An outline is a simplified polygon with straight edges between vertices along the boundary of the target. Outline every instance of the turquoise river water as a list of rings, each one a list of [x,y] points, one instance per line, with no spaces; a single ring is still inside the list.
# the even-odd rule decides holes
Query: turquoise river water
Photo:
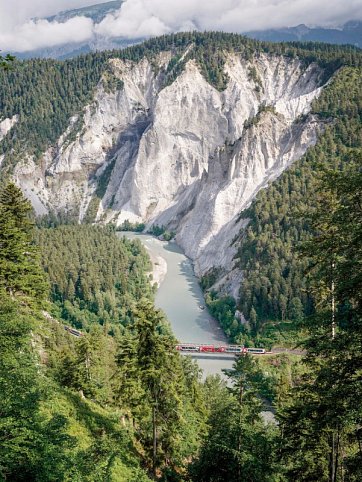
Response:
[[[193,270],[192,262],[184,254],[176,243],[162,241],[149,235],[126,232],[118,235],[125,236],[130,239],[139,239],[143,244],[156,264],[156,268],[164,272],[167,264],[167,270],[161,282],[156,295],[155,304],[164,311],[171,325],[174,334],[179,341],[185,343],[198,343],[211,344],[226,343],[226,338],[217,321],[213,319],[205,306],[203,294]],[[233,360],[222,355],[217,356],[202,354],[194,356],[205,375],[217,373],[221,374],[223,368],[231,368]]]

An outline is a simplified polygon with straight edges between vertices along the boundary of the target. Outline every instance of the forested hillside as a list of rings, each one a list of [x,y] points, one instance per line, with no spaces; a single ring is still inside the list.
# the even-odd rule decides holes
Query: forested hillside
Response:
[[[88,325],[90,331],[77,338],[64,331],[62,320],[50,316],[45,310],[52,309],[47,297],[50,286],[40,266],[39,248],[33,243],[34,229],[30,215],[31,207],[16,187],[10,183],[0,194],[0,387],[2,395],[0,402],[0,479],[15,481],[145,481],[165,474],[166,480],[177,480],[176,472],[185,470],[187,461],[197,449],[206,414],[197,369],[179,356],[174,347],[175,341],[162,314],[154,309],[151,301],[141,297],[134,284],[135,278],[131,278],[128,283],[119,281],[118,274],[128,277],[129,263],[134,265],[139,280],[146,286],[145,272],[141,268],[145,262],[145,255],[138,244],[119,241],[109,229],[85,227],[80,233],[88,237],[72,250],[71,243],[82,238],[73,226],[36,234],[38,239],[42,237],[43,257],[53,248],[64,254],[67,248],[74,254],[74,267],[68,255],[66,263],[57,265],[57,278],[50,277],[52,293],[58,280],[55,301],[67,297],[67,288],[60,284],[68,269],[76,271],[79,263],[90,271],[100,267],[92,245],[98,245],[106,267],[114,261],[117,271],[107,285],[97,287],[105,297],[113,295],[119,304],[128,295],[129,324],[111,336],[100,326],[104,321],[101,315]],[[80,291],[68,300],[85,319],[96,314],[90,311],[91,300]],[[119,327],[122,320],[122,305],[112,307]],[[105,279],[100,274],[91,279],[90,289]],[[123,288],[123,299],[111,292],[117,288]],[[93,264],[89,258],[90,253],[95,257]]]
[[[318,120],[324,123],[325,133],[303,159],[290,168],[268,188],[261,191],[248,210],[240,213],[240,219],[250,220],[246,233],[241,232],[233,244],[238,247],[236,263],[243,276],[238,307],[250,324],[252,337],[263,335],[268,322],[297,322],[313,312],[314,304],[306,283],[304,273],[309,261],[297,259],[296,246],[311,233],[305,219],[298,214],[313,204],[314,183],[322,164],[330,166],[342,164],[349,151],[361,147],[361,54],[359,49],[314,43],[270,44],[248,39],[238,35],[214,32],[210,33],[184,33],[159,37],[124,50],[91,54],[62,62],[50,60],[34,60],[14,63],[13,68],[0,71],[0,117],[11,119],[18,115],[17,121],[0,142],[0,152],[5,156],[1,163],[1,181],[9,175],[17,161],[33,155],[37,163],[46,162],[41,156],[48,147],[54,145],[67,128],[72,117],[80,116],[66,136],[66,143],[71,143],[82,128],[85,105],[91,102],[97,85],[101,79],[106,91],[121,89],[121,80],[115,77],[108,65],[110,57],[138,61],[146,56],[158,70],[156,59],[160,52],[171,51],[171,60],[163,69],[160,79],[164,86],[170,85],[184,69],[188,60],[194,59],[205,79],[219,91],[224,91],[229,78],[224,71],[227,54],[233,52],[245,60],[266,53],[301,59],[306,66],[314,62],[323,67],[323,78],[318,80],[321,84],[334,74],[329,84],[315,102],[312,111]],[[56,231],[59,237],[69,237],[68,246],[60,252],[50,246],[55,235],[52,231],[39,233],[39,241],[47,251],[45,268],[49,275],[52,286],[52,296],[61,311],[61,316],[80,326],[86,326],[99,315],[104,323],[117,324],[114,313],[115,304],[122,307],[121,314],[122,322],[127,322],[129,304],[122,293],[124,283],[134,291],[143,289],[142,280],[136,280],[138,268],[129,266],[131,281],[105,278],[106,269],[94,244],[87,244],[87,250],[93,254],[102,277],[90,288],[90,280],[95,280],[95,275],[77,261],[69,279],[59,279],[57,264],[80,256],[74,245],[80,240],[74,232],[62,228]],[[101,197],[105,194],[113,169],[112,161],[99,177],[98,186],[87,211],[93,221]],[[248,341],[245,336],[240,338],[240,326],[232,314],[226,318],[222,315],[222,322],[228,335],[242,342]],[[250,70],[249,75],[255,83],[255,90],[260,89],[260,80],[254,70]],[[53,175],[44,170],[45,182],[51,184]],[[107,295],[100,295],[100,286],[107,286]],[[87,322],[79,311],[84,309],[86,304]],[[260,121],[260,115],[249,121],[256,124]],[[206,287],[211,286],[206,277],[203,281]],[[115,265],[106,267],[114,272]],[[92,173],[89,180],[95,181]],[[228,311],[228,306],[219,313]]]
[[[312,43],[275,44],[261,42],[238,35],[215,32],[201,34],[193,32],[168,35],[155,38],[138,45],[117,51],[87,54],[64,62],[52,60],[32,60],[16,62],[12,69],[0,72],[0,119],[11,118],[16,114],[20,118],[9,134],[0,143],[0,153],[6,154],[2,170],[26,154],[34,155],[36,159],[64,133],[72,116],[81,115],[76,129],[81,130],[83,107],[91,101],[94,90],[107,68],[107,62],[111,57],[138,61],[145,57],[152,60],[162,51],[171,51],[173,56],[165,72],[164,81],[165,85],[172,83],[190,58],[195,58],[205,78],[220,91],[226,87],[227,78],[223,71],[227,52],[235,52],[248,59],[258,52],[265,52],[302,58],[307,64],[315,61],[326,68],[326,77],[343,65],[357,66],[361,65],[361,57],[358,49],[351,47],[338,47],[324,44]],[[112,89],[112,74],[107,78]],[[182,56],[191,45],[187,54]]]
[[[113,227],[105,227],[69,225],[48,229],[44,228],[36,230],[36,241],[42,251],[42,263],[49,280],[51,288],[51,298],[55,305],[57,314],[75,327],[88,330],[92,324],[102,324],[106,330],[113,331],[129,324],[132,310],[136,302],[144,297],[152,300],[152,289],[147,273],[151,268],[150,261],[146,252],[139,241],[132,242],[125,239],[120,240],[116,235]]]
[[[207,295],[208,306],[221,323],[229,338],[244,344],[250,342],[250,338],[267,347],[277,343],[297,344],[302,319],[315,313],[315,301],[308,282],[307,276],[310,260],[300,254],[300,248],[313,233],[309,215],[318,201],[317,186],[324,171],[330,169],[347,169],[351,158],[362,150],[362,70],[358,67],[343,67],[338,70],[333,79],[314,103],[312,112],[321,119],[326,120],[325,131],[315,146],[310,148],[305,156],[288,169],[275,181],[259,192],[249,208],[240,213],[240,219],[245,219],[249,224],[233,242],[237,246],[236,265],[243,273],[243,280],[240,286],[238,305],[230,297],[218,298],[215,292]],[[205,289],[210,288],[217,278],[217,272],[211,272],[201,279]],[[232,314],[238,308],[249,322],[250,330],[246,330]]]
[[[320,139],[317,145],[309,150],[306,156],[287,171],[267,189],[261,191],[249,208],[240,215],[244,218],[250,220],[246,233],[242,234],[238,257],[238,264],[243,271],[245,278],[240,288],[240,309],[251,323],[254,333],[262,331],[264,323],[270,320],[289,320],[300,321],[314,312],[314,300],[307,283],[306,275],[309,262],[307,258],[299,256],[298,249],[304,241],[310,237],[313,231],[306,213],[313,209],[318,200],[317,187],[320,176],[327,169],[347,169],[351,158],[362,149],[362,69],[342,68],[314,105],[313,112],[329,121],[325,133]]]
[[[0,434],[0,476],[3,481],[97,481],[134,482],[151,480],[220,482],[261,481],[358,481],[361,477],[360,421],[361,417],[361,337],[362,155],[350,151],[345,169],[327,170],[318,186],[318,202],[308,216],[315,235],[305,245],[301,255],[311,259],[310,287],[317,306],[314,316],[305,322],[307,358],[292,367],[285,355],[256,359],[247,354],[239,358],[228,375],[233,385],[229,388],[217,377],[210,377],[202,384],[196,365],[176,352],[174,339],[162,314],[154,308],[150,300],[129,294],[133,301],[127,326],[111,335],[95,321],[81,337],[74,337],[65,331],[61,321],[44,311],[52,308],[47,294],[53,292],[57,301],[62,293],[61,282],[54,293],[54,282],[62,279],[71,262],[57,265],[58,276],[50,277],[51,286],[41,267],[39,248],[35,245],[30,206],[16,186],[9,184],[0,194]],[[91,271],[92,264],[82,246],[90,248],[96,240],[100,247],[114,246],[113,232],[86,226],[87,240],[73,251],[75,268],[84,255]],[[77,238],[74,226],[36,233],[46,238],[42,245],[49,252],[53,243],[61,253]],[[262,408],[261,395],[273,401],[280,424],[266,425],[260,415]],[[89,299],[78,292],[70,301],[89,316]],[[119,241],[124,262],[130,246]],[[105,297],[113,288],[113,280],[105,287]],[[147,265],[142,251],[139,267]],[[125,262],[119,269],[127,274],[128,266]]]
[[[140,482],[150,480],[178,481],[187,480],[240,480],[239,473],[248,473],[253,479],[272,480],[280,471],[279,466],[268,467],[275,455],[275,429],[266,426],[260,415],[262,404],[256,395],[264,376],[258,364],[249,357],[240,360],[229,375],[236,387],[230,391],[218,377],[209,379],[202,385],[198,367],[175,351],[175,341],[161,312],[155,310],[150,300],[134,294],[132,282],[122,287],[130,299],[128,324],[117,330],[110,337],[101,325],[104,321],[101,316],[90,324],[79,338],[65,331],[61,319],[48,315],[52,306],[46,295],[53,292],[58,279],[55,301],[66,297],[68,287],[60,284],[68,269],[75,271],[79,262],[87,261],[89,270],[95,270],[98,260],[92,246],[97,243],[106,265],[118,253],[124,263],[127,253],[140,268],[145,262],[145,255],[138,244],[116,240],[111,230],[92,227],[80,227],[83,243],[75,225],[34,232],[30,205],[14,185],[10,184],[0,193],[0,390],[0,479],[15,481],[90,481]],[[57,277],[50,276],[50,284],[41,268],[40,261],[52,248],[65,255],[67,247],[74,255],[74,267],[68,254],[64,263],[56,264]],[[74,304],[85,319],[90,316],[89,305],[79,296],[66,300]],[[106,297],[114,287],[112,283],[98,290]],[[111,250],[101,252],[103,247],[115,248],[115,240],[119,244],[117,253]],[[121,274],[127,274],[128,266],[116,265]],[[34,242],[34,234],[36,239],[42,239],[42,253]],[[102,279],[101,274],[91,280],[90,288]],[[240,463],[233,455],[236,449],[240,454]],[[93,264],[89,258],[88,248],[95,257]],[[74,240],[80,241],[76,249],[70,246]],[[240,397],[241,389],[245,394],[245,400]],[[219,442],[226,445],[220,452]],[[257,452],[249,450],[255,446],[259,447]],[[115,313],[123,308],[114,306]]]

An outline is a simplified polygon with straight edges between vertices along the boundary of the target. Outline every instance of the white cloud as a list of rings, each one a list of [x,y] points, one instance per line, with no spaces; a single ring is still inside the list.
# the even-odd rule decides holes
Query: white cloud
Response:
[[[63,23],[28,20],[32,17],[48,15],[69,8],[76,8],[97,2],[97,0],[46,0],[0,0],[0,49],[9,50],[26,51],[46,46],[53,46],[71,42],[80,42],[90,39],[95,35],[110,37],[121,36],[129,39],[159,35],[175,31],[199,29],[200,30],[220,30],[237,32],[296,25],[300,24],[329,26],[340,25],[351,19],[362,19],[362,0],[188,0],[125,0],[118,12],[109,15],[95,26],[90,19],[78,17]],[[106,0],[98,0],[99,4]]]
[[[169,31],[178,31],[195,27],[201,30],[207,30],[214,29],[235,32],[243,32],[253,30],[297,25],[303,23],[310,25],[324,25],[328,26],[339,25],[350,19],[362,19],[362,0],[350,0],[346,1],[336,0],[239,0],[185,0],[181,2],[177,0],[126,0],[119,11],[114,14],[109,15],[96,27],[96,31],[104,35],[123,36],[134,38],[138,36],[140,31],[145,35],[151,35],[162,34]]]
[[[162,19],[162,15],[158,15],[153,13],[152,5],[142,0],[127,1],[122,5],[121,9],[113,14],[109,15],[99,24],[95,26],[96,33],[108,37],[121,36],[129,38],[133,38],[163,34],[171,31],[170,27],[166,25]]]
[[[32,21],[31,19],[35,17],[42,17],[52,15],[63,10],[83,7],[95,3],[103,3],[108,0],[0,0],[0,50],[7,50],[26,51],[35,49],[41,47],[60,45],[67,42],[88,40],[93,34],[93,23],[88,19],[79,19],[62,24],[55,22],[50,23],[45,21]]]
[[[15,32],[5,33],[0,33],[0,45],[2,50],[9,50],[23,52],[46,47],[51,47],[64,44],[68,42],[82,42],[91,39],[93,34],[93,21],[84,17],[75,17],[64,23],[52,22],[45,20],[29,21],[15,29]]]

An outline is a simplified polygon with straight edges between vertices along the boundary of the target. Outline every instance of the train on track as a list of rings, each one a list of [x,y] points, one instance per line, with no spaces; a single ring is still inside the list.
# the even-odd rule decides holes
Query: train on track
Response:
[[[196,353],[209,353],[228,354],[232,354],[239,355],[247,353],[254,354],[265,354],[266,350],[262,348],[251,348],[238,345],[214,345],[208,344],[186,343],[180,343],[176,345],[176,349],[181,352]]]

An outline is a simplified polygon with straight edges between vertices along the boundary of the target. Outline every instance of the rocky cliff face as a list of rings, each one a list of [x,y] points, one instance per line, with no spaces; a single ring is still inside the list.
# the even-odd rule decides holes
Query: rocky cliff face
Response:
[[[18,117],[19,116],[15,115],[11,118],[6,118],[1,121],[0,122],[0,142],[7,135],[18,120]],[[4,158],[4,155],[0,155],[0,167],[2,163]]]
[[[223,266],[232,288],[236,273],[232,274],[232,260],[235,250],[231,244],[234,237],[243,226],[237,217],[257,193],[315,143],[322,126],[310,113],[311,103],[321,92],[321,69],[313,64],[306,68],[297,60],[261,54],[248,61],[230,54],[225,66],[229,79],[227,89],[221,93],[205,81],[194,61],[189,61],[184,70],[172,84],[164,87],[162,69],[156,69],[146,58],[138,63],[116,59],[110,61],[110,70],[99,84],[93,103],[85,108],[83,119],[72,118],[69,127],[54,147],[45,152],[40,164],[28,158],[18,164],[15,171],[17,181],[40,215],[50,210],[76,210],[81,221],[94,203],[95,196],[100,199],[95,221],[120,225],[125,221],[164,225],[177,232],[176,240],[195,262],[196,272],[201,275],[213,267]],[[170,56],[166,52],[157,59],[158,67],[168,64]],[[109,75],[118,80],[118,88],[110,90],[106,81]]]

